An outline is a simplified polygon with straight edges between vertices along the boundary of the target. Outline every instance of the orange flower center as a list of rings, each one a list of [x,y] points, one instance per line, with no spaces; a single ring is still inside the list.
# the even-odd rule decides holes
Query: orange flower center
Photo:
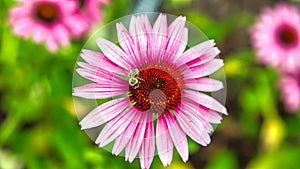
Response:
[[[144,66],[140,70],[135,78],[139,82],[134,85],[129,85],[129,90],[131,94],[129,99],[135,103],[135,107],[141,111],[150,111],[151,113],[155,113],[160,114],[166,112],[173,109],[180,104],[181,98],[181,90],[183,86],[183,82],[181,73],[173,66],[166,63],[161,63],[157,64],[148,64]]]
[[[287,47],[294,46],[298,44],[298,35],[296,29],[288,25],[283,25],[280,29],[279,27],[278,35],[278,39],[281,44]]]
[[[59,11],[58,6],[51,2],[40,2],[35,5],[35,16],[40,20],[48,23],[52,23],[58,19],[59,17]]]

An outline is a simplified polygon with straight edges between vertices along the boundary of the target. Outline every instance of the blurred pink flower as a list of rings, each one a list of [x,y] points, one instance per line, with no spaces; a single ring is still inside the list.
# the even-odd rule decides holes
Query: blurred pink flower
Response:
[[[75,0],[77,7],[77,11],[78,19],[82,20],[80,21],[86,23],[87,27],[85,27],[85,29],[84,33],[85,33],[91,29],[94,25],[99,24],[102,18],[102,11],[101,6],[108,3],[110,1],[108,0]],[[75,35],[80,37],[83,34],[77,34],[79,33],[75,32]]]
[[[82,50],[81,56],[85,62],[77,62],[80,67],[76,71],[83,77],[93,82],[88,84],[74,88],[73,96],[91,99],[103,99],[110,98],[113,99],[97,107],[80,121],[83,130],[96,127],[106,123],[95,142],[103,147],[115,140],[112,153],[118,156],[125,147],[125,157],[126,161],[132,162],[139,153],[141,168],[149,168],[154,157],[155,147],[164,166],[171,165],[174,145],[185,163],[188,159],[188,144],[186,135],[200,144],[204,146],[210,143],[210,134],[214,130],[210,123],[221,123],[222,118],[220,113],[227,114],[226,108],[212,97],[202,92],[214,92],[223,88],[222,82],[206,77],[219,69],[223,66],[223,60],[215,58],[220,53],[213,40],[203,42],[185,51],[188,39],[188,30],[185,26],[185,17],[178,17],[168,27],[166,15],[160,14],[152,27],[147,15],[132,16],[128,31],[122,23],[117,24],[118,39],[120,47],[105,39],[98,37],[97,44],[103,53],[89,50]],[[156,131],[154,127],[154,121],[157,116]]]
[[[287,74],[282,76],[279,83],[279,87],[281,88],[282,96],[282,98],[285,104],[286,109],[290,112],[294,112],[300,108],[300,72],[297,74]]]
[[[258,60],[264,63],[280,69],[285,72],[294,72],[300,68],[300,15],[299,10],[295,7],[291,5],[284,3],[280,3],[275,6],[275,9],[265,8],[261,14],[257,19],[256,23],[251,29],[252,44],[256,50]]]
[[[72,1],[66,0],[18,0],[21,2],[20,6],[14,7],[10,10],[9,23],[12,25],[14,33],[26,39],[30,37],[37,43],[45,42],[48,49],[53,52],[57,50],[59,45],[66,46],[69,44],[69,41],[73,33],[79,34],[82,33],[87,26],[85,22],[81,22],[74,14],[76,11],[76,3]]]

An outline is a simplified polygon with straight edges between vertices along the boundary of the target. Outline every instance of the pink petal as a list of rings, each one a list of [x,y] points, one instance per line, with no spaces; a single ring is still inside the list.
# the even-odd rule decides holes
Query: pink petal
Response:
[[[117,79],[120,79],[120,77],[116,76],[115,73],[112,72],[114,71],[103,69],[104,68],[102,67],[107,68],[107,66],[96,66],[83,62],[77,62],[78,66],[79,66],[84,69],[89,71],[93,72],[93,76],[94,75],[108,79],[111,79],[113,77]],[[119,73],[118,71],[117,73]]]
[[[79,69],[76,69],[76,72],[80,75],[86,79],[96,82],[109,81],[114,77],[114,78],[116,77],[107,74],[106,72],[102,71],[97,72],[97,70],[90,70],[81,68],[77,68]]]
[[[130,23],[129,30],[130,33],[134,44],[135,52],[136,59],[140,67],[144,62],[144,60],[148,59],[147,51],[149,47],[150,46],[151,46],[150,38],[152,30],[152,27],[148,18],[147,15],[141,15],[137,16],[132,16]]]
[[[165,58],[168,60],[170,59],[169,57],[172,57],[172,61],[180,56],[181,56],[186,47],[188,36],[188,31],[186,27],[185,29],[185,24],[186,18],[184,17],[179,16],[171,23],[168,29],[168,39],[166,48],[166,53],[168,53],[168,55],[172,55]]]
[[[31,21],[30,18],[25,18],[23,19],[24,18],[16,20],[13,24],[13,32],[16,34],[21,36],[25,38],[28,38],[32,30],[32,24],[33,24],[35,23]]]
[[[207,63],[202,64],[198,66],[190,68],[188,67],[183,73],[184,79],[189,79],[203,77],[212,74],[218,70],[224,65],[223,60],[219,59],[215,59]]]
[[[97,83],[88,84],[78,87],[74,88],[74,90],[73,95],[85,98],[94,99],[98,99],[109,98],[117,96],[125,93],[128,92],[128,82],[118,76],[117,76],[112,73],[102,69],[86,63],[80,62],[78,62],[79,67],[80,66],[84,68],[79,68],[76,70],[81,76],[85,78],[93,81]]]
[[[95,51],[84,49],[83,49],[81,54],[80,56],[89,64],[94,66],[105,70],[109,72],[112,72],[122,74],[126,74],[125,70],[120,67],[112,62],[102,53]]]
[[[89,84],[88,84],[74,88],[73,96],[76,96],[88,99],[100,99],[111,98],[124,94],[128,92],[128,85],[122,86],[114,86],[113,83],[104,84],[100,84],[93,83]]]
[[[227,115],[227,111],[225,107],[220,103],[216,100],[210,96],[207,95],[200,92],[185,90],[183,93],[183,97],[189,100],[191,100],[203,106],[208,108],[219,112]]]
[[[61,5],[59,6],[63,8],[64,9],[60,11],[62,12],[66,15],[74,13],[74,12],[77,8],[76,2],[74,1],[64,1],[54,0]],[[73,26],[76,27],[76,25]]]
[[[134,120],[132,121],[131,122],[123,133],[119,136],[118,137],[115,141],[114,146],[112,152],[112,154],[118,155],[128,143],[131,137],[133,137],[133,135],[135,131],[136,130],[139,123],[139,121],[142,115],[142,113],[138,113]]]
[[[37,25],[33,28],[32,28],[34,33],[33,36],[33,40],[37,43],[39,43],[46,40],[48,36],[49,33],[43,26]]]
[[[80,54],[81,58],[85,59],[83,60],[85,61],[89,64],[97,67],[101,67],[99,65],[100,62],[101,64],[101,60],[105,57],[104,54],[96,51],[86,49],[82,49],[81,53]],[[116,64],[115,66],[117,66]]]
[[[129,56],[125,53],[117,46],[111,42],[107,40],[102,38],[98,38],[97,41],[97,43],[99,47],[106,57],[114,63],[121,66],[122,67],[126,70],[130,70],[133,68],[128,60]]]
[[[166,15],[161,13],[156,20],[153,26],[153,32],[156,33],[158,34],[156,35],[163,34],[167,34],[168,29],[167,20],[167,19]],[[159,42],[158,40],[157,42]]]
[[[185,88],[187,88],[200,91],[209,92],[214,92],[219,90],[223,88],[223,83],[220,81],[209,78],[197,78],[195,79],[189,79],[184,81],[185,85],[184,83]]]
[[[82,36],[85,31],[89,28],[89,26],[86,21],[79,19],[77,19],[81,17],[75,14],[72,15],[64,18],[64,21],[70,30],[73,36],[78,37],[78,38]]]
[[[81,120],[79,124],[80,124],[82,128],[81,127],[82,130],[91,128],[99,126],[112,119],[116,117],[121,112],[129,105],[130,101],[128,98],[119,98],[121,99],[116,99],[102,104],[93,110]]]
[[[172,139],[169,133],[167,125],[163,116],[164,115],[160,115],[157,120],[156,135],[156,141],[157,149],[159,157],[162,162],[164,166],[170,165],[171,161],[172,161],[173,151],[173,144]]]
[[[166,49],[166,53],[164,57],[164,59],[171,62],[177,58],[179,58],[182,54],[186,47],[187,42],[188,38],[188,29],[184,27],[185,23],[185,17],[178,17],[178,25],[175,26],[174,22],[176,22],[176,20],[170,25]],[[174,27],[173,25],[174,23]]]
[[[95,142],[97,144],[99,144],[99,147],[103,147],[115,139],[121,134],[124,132],[127,127],[133,120],[139,112],[135,109],[136,108],[131,107],[129,108],[128,108],[107,123],[100,133]]]
[[[174,116],[169,113],[166,113],[165,120],[166,120],[169,132],[174,144],[182,159],[185,163],[188,159],[188,144],[187,139],[185,134],[180,127],[177,122]]]
[[[198,60],[198,63],[201,64],[205,63],[211,60],[219,54],[220,52],[217,48],[213,48],[213,47],[215,44],[214,40],[209,40],[192,47],[184,52],[179,58],[174,61],[175,64],[179,67],[190,62],[194,60]]]
[[[146,129],[146,125],[149,120],[149,117],[151,117],[151,115],[147,113],[145,115],[145,112],[138,112],[140,113],[144,113],[142,117],[138,123],[138,125],[134,132],[134,133],[125,149],[125,158],[126,162],[127,160],[131,163],[134,159],[139,151],[142,144],[144,140],[145,131]]]
[[[190,100],[185,99],[183,100],[182,101],[182,106],[199,119],[204,123],[210,122],[211,123],[217,124],[221,123],[222,117],[220,114],[216,112]]]
[[[153,123],[150,119],[149,121],[146,125],[145,135],[139,153],[140,160],[140,164],[142,169],[149,169],[154,157],[155,147],[154,132],[154,128]]]
[[[69,34],[67,30],[62,25],[58,25],[54,27],[53,32],[53,33],[55,36],[56,41],[63,46],[68,46],[69,44]]]
[[[199,144],[205,146],[210,143],[210,138],[202,123],[194,116],[188,111],[181,107],[180,110],[174,110],[175,115],[179,124],[182,129],[188,136]]]
[[[208,114],[211,113],[217,113],[200,105],[190,100],[183,99],[182,102],[182,104],[180,108],[182,110],[189,113],[190,116],[193,116],[193,118],[197,118],[196,119],[204,128],[207,132],[208,133],[212,133],[214,130],[210,123],[210,119],[208,119]]]
[[[74,91],[77,92],[91,92],[91,93],[95,92],[112,91],[122,91],[126,92],[128,87],[127,83],[123,84],[118,83],[114,84],[116,83],[107,82],[103,81],[103,83],[95,83],[85,84],[85,85],[74,88]]]
[[[29,17],[31,10],[30,12],[30,8],[24,7],[13,7],[15,8],[11,8],[9,11],[9,23],[12,24],[21,18],[24,18],[22,19]]]
[[[121,78],[115,74],[111,71],[108,71],[102,68],[102,67],[98,67],[93,65],[82,62],[79,62],[77,63],[81,68],[76,69],[77,73],[81,75],[83,77],[90,80],[95,82],[102,83],[103,79],[105,81],[111,81],[112,79],[117,80],[119,81],[117,82],[123,82],[119,80],[121,79]],[[107,66],[102,66],[105,68],[109,67]],[[124,79],[121,80],[125,81],[124,80]],[[121,74],[120,72],[119,74]]]
[[[152,50],[150,55],[154,61],[157,61],[161,57],[163,53],[167,42],[168,32],[168,28],[167,19],[166,15],[162,14],[160,14],[155,22],[153,26],[153,34],[151,37],[151,42],[153,42],[151,45]]]
[[[220,53],[220,50],[216,47],[212,47],[214,48],[207,49],[207,51],[205,51],[205,52],[202,56],[195,59],[189,62],[187,62],[182,66],[185,67],[195,67],[211,61]]]
[[[118,35],[118,40],[120,44],[120,45],[125,52],[126,54],[130,55],[133,61],[136,65],[140,65],[139,60],[139,53],[137,48],[135,44],[134,43],[134,38],[126,29],[122,23],[118,23],[116,24]]]
[[[58,45],[55,39],[54,40],[54,36],[51,32],[51,34],[49,34],[48,38],[47,36],[46,45],[47,47],[50,52],[56,52],[58,49]]]

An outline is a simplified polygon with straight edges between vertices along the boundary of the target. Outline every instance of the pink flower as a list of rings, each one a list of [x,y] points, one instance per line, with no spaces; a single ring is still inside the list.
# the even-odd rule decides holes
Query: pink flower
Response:
[[[258,18],[255,25],[252,27],[251,32],[252,42],[258,56],[258,60],[263,63],[268,64],[276,68],[280,68],[283,72],[294,72],[300,68],[300,16],[299,10],[295,7],[284,3],[279,3],[274,9],[266,8]]]
[[[287,74],[282,76],[279,83],[279,87],[281,88],[282,96],[282,98],[285,104],[286,109],[290,112],[294,112],[300,108],[300,72],[297,74]]]
[[[223,88],[222,82],[206,77],[219,69],[223,66],[223,60],[215,58],[220,53],[213,40],[205,41],[185,51],[188,39],[188,30],[185,26],[185,17],[179,17],[168,26],[166,15],[160,14],[152,27],[147,15],[132,16],[128,31],[122,23],[117,23],[118,40],[121,48],[106,39],[98,38],[97,43],[103,53],[89,50],[82,50],[81,56],[85,62],[77,62],[80,67],[76,70],[81,76],[93,82],[88,84],[74,88],[74,96],[90,99],[99,99],[112,98],[112,100],[105,103],[94,109],[79,122],[83,130],[96,127],[106,123],[95,142],[102,147],[115,140],[112,153],[118,156],[125,147],[125,160],[131,162],[139,155],[141,168],[150,168],[156,149],[164,167],[171,164],[174,145],[185,163],[188,159],[188,144],[186,135],[200,144],[204,146],[210,143],[210,135],[214,130],[210,123],[221,123],[222,118],[220,113],[227,114],[226,108],[216,100],[202,92],[214,92]],[[154,126],[154,121],[157,116],[156,130]]]
[[[57,50],[59,45],[67,46],[72,35],[72,33],[82,33],[86,27],[86,23],[80,22],[74,14],[76,9],[76,5],[74,2],[67,0],[20,0],[21,3],[20,6],[15,7],[10,10],[10,16],[9,21],[13,28],[13,32],[18,35],[26,39],[30,37],[37,43],[46,42],[47,48],[53,52]]]
[[[81,22],[85,22],[88,26],[85,29],[84,33],[86,33],[93,26],[97,24],[101,21],[102,17],[102,14],[101,5],[106,4],[110,1],[108,0],[75,0],[77,5],[77,11],[78,19],[82,20],[81,21]],[[77,36],[83,36],[80,34],[74,34]]]

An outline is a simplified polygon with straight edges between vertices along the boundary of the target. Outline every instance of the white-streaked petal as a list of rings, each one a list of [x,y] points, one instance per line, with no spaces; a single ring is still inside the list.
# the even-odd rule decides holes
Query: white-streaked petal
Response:
[[[119,136],[118,137],[115,141],[114,146],[112,152],[112,154],[118,155],[124,148],[128,143],[130,139],[133,135],[135,131],[136,130],[139,123],[140,119],[142,115],[142,113],[137,113],[137,116],[131,122],[123,133]]]
[[[221,52],[220,51],[217,47],[212,47],[214,48],[210,48],[206,50],[202,56],[189,62],[187,62],[182,66],[185,67],[195,67],[206,63],[212,61],[215,57],[216,59],[217,55]]]
[[[227,115],[227,111],[226,109],[223,105],[213,98],[212,97],[200,92],[194,91],[185,90],[183,94],[183,97],[193,101],[203,106],[213,110],[217,111],[226,115]]]
[[[178,124],[174,116],[169,113],[166,113],[165,118],[168,128],[169,132],[175,146],[183,161],[186,162],[188,159],[188,144],[187,140],[186,135],[182,130],[180,126]]]
[[[173,142],[168,130],[168,128],[164,118],[163,115],[160,115],[157,120],[156,135],[156,141],[157,149],[159,157],[162,162],[164,166],[170,165],[171,161],[172,161],[173,151]]]
[[[192,47],[184,52],[179,58],[174,60],[174,63],[179,67],[192,61],[196,60],[200,63],[198,64],[202,64],[211,60],[219,54],[220,52],[217,48],[213,47],[215,44],[214,40],[207,40],[207,41],[200,43],[197,45]]]
[[[113,79],[117,80],[121,78],[117,76],[117,75],[112,72],[106,70],[99,67],[94,66],[87,63],[81,62],[76,63],[82,68],[77,68],[76,71],[79,75],[85,78],[95,82],[102,83],[102,80],[107,80],[111,81],[111,79]],[[119,74],[121,74],[120,72]]]
[[[210,124],[206,114],[207,113],[211,111],[213,112],[213,111],[202,106],[190,100],[184,99],[182,101],[181,109],[184,111],[189,113],[189,117],[191,117],[196,118],[193,120],[196,120],[200,125],[204,127],[205,131],[210,134],[210,132],[211,134],[214,130],[211,124]],[[209,111],[204,111],[207,110]]]
[[[179,16],[171,23],[168,29],[168,37],[166,47],[165,46],[166,53],[164,57],[166,57],[164,59],[168,61],[169,60],[173,60],[179,57],[183,52],[186,47],[188,36],[188,31],[186,27],[185,29],[185,24],[186,18],[181,16]]]
[[[160,57],[164,54],[164,50],[167,43],[168,33],[168,29],[167,18],[165,14],[160,14],[155,22],[153,26],[153,33],[151,37],[151,42],[153,42],[151,45],[152,50],[151,51],[150,55],[153,61],[159,60]]]
[[[159,34],[167,34],[168,28],[167,22],[167,18],[165,14],[160,14],[156,20],[153,26],[153,32]]]
[[[211,61],[200,65],[195,67],[189,68],[188,66],[186,69],[183,73],[184,79],[189,79],[203,77],[212,74],[218,70],[224,65],[223,60],[219,59],[215,59]]]
[[[149,169],[154,157],[155,147],[154,130],[154,126],[152,121],[150,120],[149,120],[146,125],[147,125],[146,127],[144,139],[139,152],[140,162],[141,168],[144,169]],[[150,118],[152,118],[151,116]]]
[[[208,133],[208,131],[206,131],[203,125],[200,120],[199,120],[188,111],[181,107],[181,109],[179,110],[174,110],[175,115],[177,120],[179,124],[182,129],[188,136],[199,144],[205,146],[210,143],[210,137]]]
[[[98,38],[96,42],[97,42],[97,44],[106,57],[114,63],[120,66],[126,70],[128,70],[132,69],[132,66],[129,59],[129,56],[122,50],[116,45],[113,43],[107,40],[102,38]]]
[[[185,98],[184,97],[182,101],[182,105],[185,109],[189,110],[189,112],[199,119],[204,123],[207,123],[209,126],[210,124],[208,123],[212,123],[217,124],[221,123],[222,117],[220,113],[218,113],[215,111],[205,107],[191,100],[189,100]],[[213,131],[212,127],[210,127],[206,129],[208,130],[211,129],[211,131]]]
[[[115,81],[112,81],[114,80],[110,81],[101,81],[105,83],[92,83],[77,87],[76,86],[73,90],[73,96],[76,96],[89,99],[101,99],[110,98],[124,94],[128,92],[128,85],[125,83],[124,82],[120,83],[110,83]]]
[[[138,125],[135,130],[134,133],[131,138],[126,147],[125,152],[125,160],[130,162],[131,163],[134,159],[139,151],[142,144],[144,140],[144,138],[146,127],[147,121],[150,119],[146,117],[150,115],[149,114],[144,112],[138,112],[140,113],[144,113],[141,118],[138,122]],[[136,120],[135,118],[134,120]]]
[[[220,81],[214,79],[208,78],[195,78],[197,79],[193,79],[185,80],[185,88],[186,88],[199,91],[210,92],[214,92],[219,90],[223,88],[223,83]]]
[[[183,96],[184,94],[183,99],[185,99],[190,100],[207,108],[221,113],[227,115],[227,110],[224,105],[222,105],[219,101],[212,97],[208,95],[201,92],[186,90],[185,89]]]
[[[99,147],[103,147],[115,139],[121,134],[122,134],[129,124],[131,122],[138,112],[133,108],[131,107],[126,109],[114,118],[108,122],[102,130],[97,138],[95,143],[100,145],[99,146]]]
[[[123,24],[124,23],[117,23],[116,26],[118,34],[118,40],[120,44],[120,45],[125,52],[126,54],[130,55],[131,58],[134,64],[135,63],[137,66],[138,62],[138,58],[136,57],[139,57],[139,52],[137,52],[138,50],[134,42],[134,38],[127,30]]]
[[[103,69],[110,72],[113,72],[121,74],[127,73],[126,71],[119,66],[109,60],[104,54],[99,52],[86,49],[83,49],[81,52],[80,56],[89,64],[92,65],[97,68]]]
[[[130,22],[129,31],[131,35],[131,39],[134,44],[135,45],[133,45],[135,49],[134,54],[137,65],[135,66],[140,66],[144,64],[145,60],[149,60],[148,51],[151,46],[150,38],[152,30],[152,27],[148,18],[147,15],[140,15],[138,16],[134,16],[132,17]]]
[[[102,104],[93,110],[81,120],[79,124],[80,124],[82,128],[81,127],[82,130],[91,128],[99,126],[110,120],[114,118],[121,112],[129,105],[130,101],[128,98],[119,98],[121,99],[116,99]]]

